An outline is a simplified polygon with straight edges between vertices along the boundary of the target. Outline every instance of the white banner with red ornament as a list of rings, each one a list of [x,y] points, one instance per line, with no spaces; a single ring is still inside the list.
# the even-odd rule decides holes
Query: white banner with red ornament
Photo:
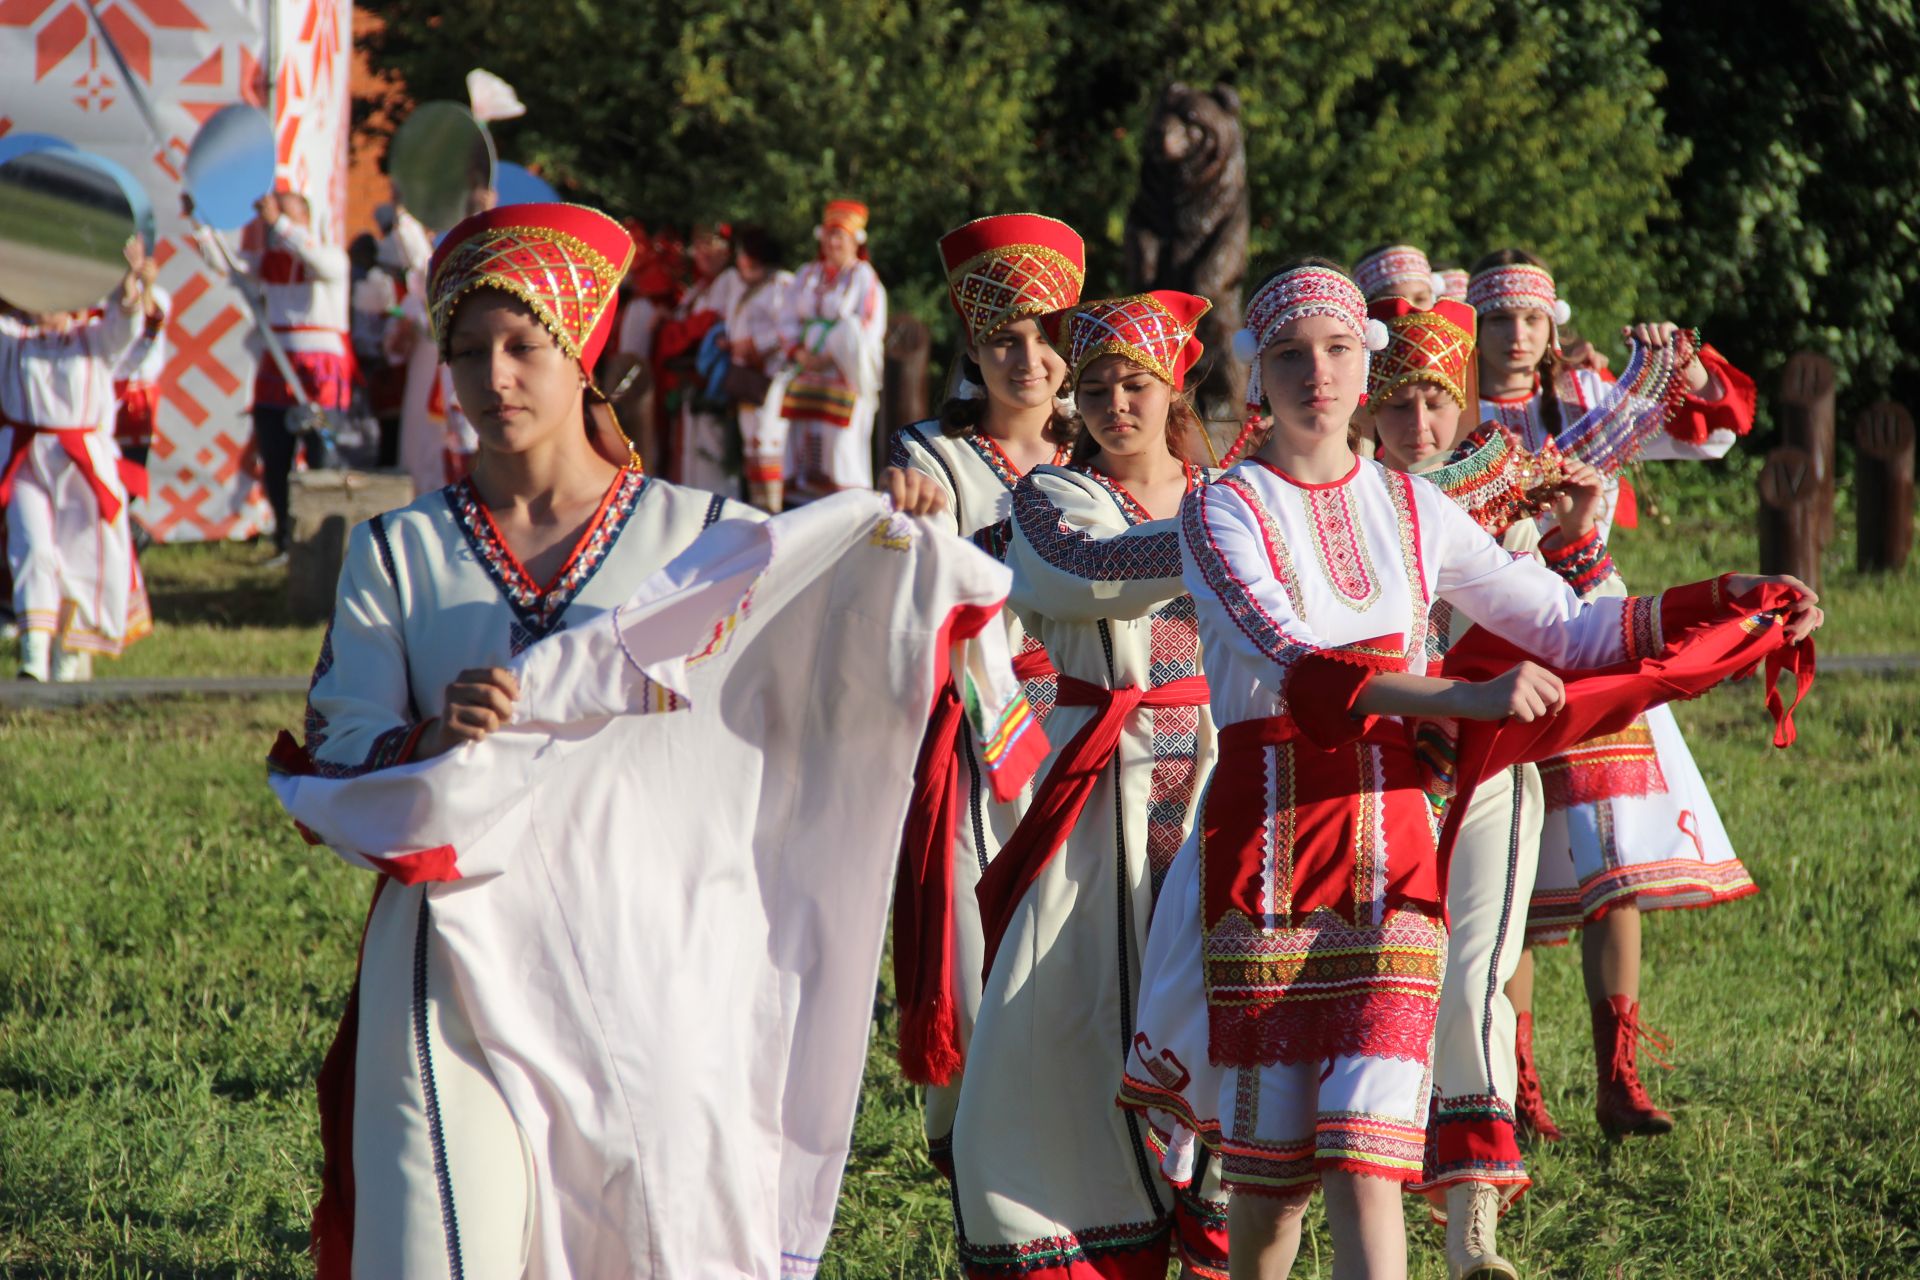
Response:
[[[159,148],[79,0],[0,0],[0,136],[15,131],[50,133],[120,163],[146,187],[158,219],[161,282],[174,297],[166,329],[170,353],[162,379],[156,436],[149,460],[152,495],[135,509],[158,540],[183,541],[249,537],[270,519],[246,468],[250,400],[258,348],[240,298],[195,252],[179,210],[181,165],[199,125],[226,104],[245,101],[271,110],[281,181],[309,196],[321,233],[337,243],[345,222],[351,6],[348,0],[94,0],[102,22],[150,101],[167,141]]]

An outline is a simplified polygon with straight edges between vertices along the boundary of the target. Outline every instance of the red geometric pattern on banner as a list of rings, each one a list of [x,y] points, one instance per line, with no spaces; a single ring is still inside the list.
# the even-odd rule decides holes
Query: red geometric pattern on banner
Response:
[[[92,33],[82,0],[0,0],[0,65],[17,73],[0,79],[0,132],[17,129],[51,133],[121,163],[147,187],[158,222],[161,282],[174,296],[166,334],[172,350],[161,378],[156,437],[150,459],[153,495],[134,508],[161,539],[186,540],[250,536],[265,519],[265,507],[241,465],[251,431],[247,416],[256,357],[250,322],[226,280],[204,266],[177,214],[180,171],[191,140],[204,120],[230,102],[266,102],[266,3],[276,3],[284,47],[273,72],[276,137],[288,180],[308,193],[324,234],[334,235],[344,223],[345,162],[349,112],[346,50],[351,9],[337,0],[101,0],[100,16],[135,76],[145,83],[167,143],[157,148],[108,53]]]

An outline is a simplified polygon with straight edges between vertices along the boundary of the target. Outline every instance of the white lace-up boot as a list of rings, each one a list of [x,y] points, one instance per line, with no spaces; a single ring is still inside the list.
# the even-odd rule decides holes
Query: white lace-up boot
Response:
[[[1485,1182],[1465,1181],[1447,1186],[1446,1253],[1450,1280],[1518,1280],[1518,1271],[1496,1251],[1496,1231],[1502,1200],[1501,1189]]]

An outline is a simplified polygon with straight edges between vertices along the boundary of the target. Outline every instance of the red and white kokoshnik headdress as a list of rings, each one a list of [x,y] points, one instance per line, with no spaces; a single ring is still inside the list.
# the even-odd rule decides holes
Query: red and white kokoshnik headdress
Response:
[[[454,315],[461,300],[480,288],[495,288],[517,297],[529,307],[558,343],[589,374],[611,333],[617,289],[635,254],[632,238],[616,220],[596,210],[571,204],[539,203],[504,206],[469,217],[450,230],[428,262],[428,308],[432,332],[443,360],[447,357]]]
[[[1434,273],[1439,284],[1436,293],[1439,298],[1463,302],[1467,301],[1470,282],[1470,273],[1463,268],[1445,268]]]
[[[1479,316],[1502,310],[1538,309],[1548,314],[1556,325],[1565,325],[1570,319],[1571,312],[1568,304],[1558,298],[1553,277],[1546,269],[1529,264],[1521,263],[1497,266],[1475,273],[1468,284],[1467,301]]]
[[[1420,310],[1405,298],[1389,297],[1370,304],[1368,316],[1385,326],[1390,342],[1371,362],[1368,387],[1369,397],[1376,402],[1394,394],[1400,388],[1414,382],[1429,382],[1442,388],[1464,409],[1468,408],[1465,384],[1466,371],[1474,350],[1476,317],[1471,308],[1460,302],[1441,300],[1431,310]]]
[[[1103,355],[1117,354],[1171,385],[1177,391],[1184,389],[1184,377],[1205,351],[1194,332],[1199,321],[1212,307],[1204,297],[1173,291],[1155,291],[1121,298],[1100,300],[1048,314],[1041,322],[1055,348],[1063,353],[1070,367],[1068,386],[1075,384],[1088,365]]]
[[[1440,296],[1445,282],[1432,270],[1427,255],[1416,247],[1402,244],[1383,248],[1361,258],[1355,265],[1354,280],[1369,302],[1379,299],[1395,285],[1410,282],[1428,283],[1436,296]]]
[[[1247,305],[1246,327],[1234,334],[1234,355],[1250,366],[1245,399],[1250,414],[1258,414],[1264,399],[1259,357],[1287,323],[1308,316],[1325,316],[1341,321],[1370,354],[1385,347],[1389,338],[1384,325],[1367,317],[1365,300],[1355,282],[1337,270],[1312,265],[1295,268],[1272,278],[1255,293]]]
[[[823,233],[828,228],[838,227],[848,232],[859,245],[866,245],[869,216],[868,207],[862,202],[844,199],[826,201],[817,234]]]
[[[969,342],[981,343],[1009,324],[1074,306],[1079,301],[1085,274],[1085,252],[1082,237],[1062,221],[1035,214],[1005,214],[976,219],[948,232],[939,242],[951,303],[964,325]]]

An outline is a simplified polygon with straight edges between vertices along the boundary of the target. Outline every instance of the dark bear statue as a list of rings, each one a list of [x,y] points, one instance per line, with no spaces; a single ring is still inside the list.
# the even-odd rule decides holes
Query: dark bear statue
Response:
[[[1128,282],[1136,290],[1171,289],[1205,296],[1214,306],[1199,328],[1207,353],[1189,386],[1216,439],[1231,439],[1241,418],[1246,371],[1232,355],[1232,336],[1241,324],[1241,290],[1247,266],[1250,215],[1244,142],[1240,122],[1240,101],[1234,90],[1223,83],[1205,92],[1176,81],[1163,91],[1143,141],[1140,189],[1128,213],[1125,233]]]

